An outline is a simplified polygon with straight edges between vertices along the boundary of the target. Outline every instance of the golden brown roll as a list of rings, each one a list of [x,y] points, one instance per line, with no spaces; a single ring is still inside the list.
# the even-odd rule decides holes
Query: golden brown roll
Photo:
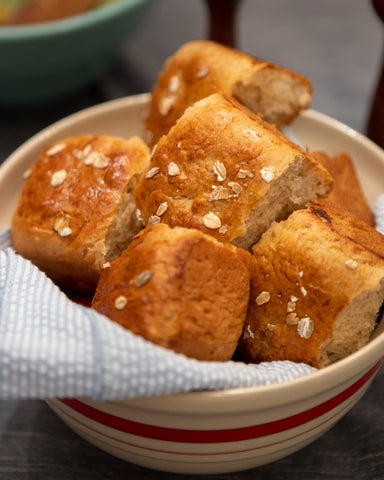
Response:
[[[256,361],[288,360],[307,363],[315,367],[323,367],[356,351],[367,343],[374,328],[378,313],[384,299],[384,236],[351,214],[323,199],[321,202],[310,202],[308,208],[292,213],[287,220],[273,225],[263,236],[261,240],[253,249],[255,264],[251,280],[251,294],[246,323],[240,342],[240,348],[245,358]]]
[[[260,237],[273,221],[285,218],[294,210],[305,206],[308,201],[328,194],[331,188],[332,180],[328,172],[301,149],[273,126],[267,123],[231,98],[221,94],[213,94],[197,102],[186,110],[169,132],[160,139],[153,151],[150,166],[135,189],[135,201],[145,222],[149,224],[163,222],[173,226],[181,226],[199,229],[222,241],[227,241],[248,250]]]
[[[125,251],[102,272],[92,304],[93,308],[133,332],[161,346],[200,360],[228,361],[236,349],[243,326],[249,298],[249,262],[253,261],[251,255],[228,244],[223,244],[197,230],[177,227],[172,229],[162,223],[146,228],[139,233]]]
[[[312,152],[313,157],[326,168],[333,178],[333,187],[327,198],[334,203],[347,210],[370,225],[374,227],[374,218],[370,207],[363,190],[351,157],[347,152],[340,152],[335,155],[331,156],[322,151]]]
[[[149,159],[148,147],[138,137],[127,140],[101,134],[95,136],[81,135],[68,138],[46,147],[31,168],[24,183],[12,221],[12,240],[15,250],[24,257],[29,259],[62,287],[85,291],[93,291],[104,263],[114,259],[128,244],[132,238],[142,226],[136,218],[133,191],[139,176],[148,165]]]
[[[163,134],[167,133],[188,106],[213,93],[220,92],[230,95],[256,113],[261,113],[265,120],[279,127],[292,121],[302,109],[308,108],[312,99],[312,84],[306,77],[268,62],[258,59],[239,51],[208,40],[195,40],[184,45],[168,59],[158,77],[157,83],[153,88],[145,127],[149,144],[155,144]]]

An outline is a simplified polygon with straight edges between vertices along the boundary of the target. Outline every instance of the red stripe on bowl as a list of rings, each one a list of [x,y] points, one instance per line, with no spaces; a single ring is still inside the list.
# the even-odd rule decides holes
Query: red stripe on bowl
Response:
[[[60,401],[77,412],[90,419],[113,429],[138,436],[165,441],[187,443],[217,443],[241,441],[270,435],[297,427],[325,414],[345,401],[355,393],[376,373],[384,359],[383,356],[365,375],[345,390],[334,397],[312,408],[298,414],[272,422],[245,427],[231,429],[209,430],[194,430],[163,427],[140,423],[122,418],[99,410],[76,399],[61,398]]]
[[[306,435],[310,432],[318,430],[322,426],[333,423],[333,419],[338,416],[342,415],[350,409],[350,405],[345,406],[341,411],[339,411],[324,421],[306,430],[281,440],[249,448],[237,450],[228,450],[216,452],[190,452],[174,450],[154,448],[126,441],[107,434],[100,430],[92,427],[88,424],[79,420],[56,404],[55,404],[54,408],[56,412],[60,412],[67,420],[68,418],[74,423],[80,425],[88,431],[90,431],[106,439],[114,442],[114,447],[125,452],[126,450],[126,446],[153,452],[172,455],[179,455],[197,457],[208,457],[224,455],[224,456],[248,452],[254,452],[279,445],[285,444]]]

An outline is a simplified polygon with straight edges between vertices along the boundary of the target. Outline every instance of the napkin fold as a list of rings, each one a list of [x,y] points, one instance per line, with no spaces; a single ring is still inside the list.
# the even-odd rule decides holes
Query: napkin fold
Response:
[[[123,328],[97,312],[73,302],[43,273],[30,262],[15,253],[11,246],[10,231],[0,235],[0,399],[23,399],[85,396],[97,400],[114,400],[202,390],[218,390],[266,385],[290,380],[316,371],[311,366],[286,361],[268,362],[256,365],[233,361],[223,362],[207,362],[194,360],[153,344]]]
[[[373,214],[375,219],[376,231],[377,229],[380,233],[384,234],[384,194],[382,194],[377,198],[376,202],[373,207]]]
[[[219,390],[267,385],[291,380],[316,371],[308,365],[285,361],[267,362],[255,365],[232,361],[224,362],[206,362],[194,360],[153,344],[123,328],[97,312],[73,302],[43,273],[30,262],[20,256],[12,249],[10,231],[0,234],[0,399],[21,399],[65,397],[69,398],[86,396],[96,400],[115,400],[203,390]],[[384,194],[379,196],[373,209],[377,230],[384,234]]]

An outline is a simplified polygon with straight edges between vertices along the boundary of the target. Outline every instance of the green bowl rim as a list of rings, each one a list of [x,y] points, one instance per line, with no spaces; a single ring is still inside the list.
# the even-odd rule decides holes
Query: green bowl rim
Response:
[[[27,40],[36,37],[41,37],[41,38],[69,33],[102,23],[110,20],[124,12],[129,11],[150,2],[152,0],[116,0],[116,1],[106,5],[98,7],[87,12],[62,19],[26,25],[0,26],[0,41],[16,41]]]

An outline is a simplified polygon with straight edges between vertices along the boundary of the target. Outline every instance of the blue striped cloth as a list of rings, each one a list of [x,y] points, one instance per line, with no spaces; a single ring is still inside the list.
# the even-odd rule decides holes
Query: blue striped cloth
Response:
[[[373,213],[375,218],[376,228],[380,233],[384,234],[384,193],[377,198],[377,199],[375,204],[373,208]]]
[[[311,373],[316,370],[307,365],[290,362],[273,362],[250,366],[240,362],[203,362],[190,359],[150,343],[126,330],[94,311],[72,302],[41,272],[28,261],[17,255],[12,249],[9,230],[0,236],[0,399],[14,399],[88,396],[96,400],[112,400],[202,390],[217,390],[265,385],[286,381]],[[378,199],[374,207],[377,230],[384,234],[384,193]]]
[[[247,365],[241,362],[203,362],[187,358],[150,343],[126,330],[94,311],[72,302],[40,271],[28,261],[17,255],[10,245],[10,234],[7,232],[0,236],[0,399],[20,399],[87,396],[97,400],[110,400],[202,390],[217,390],[264,385],[290,380],[315,371],[307,365],[288,362],[274,362],[255,365]]]

